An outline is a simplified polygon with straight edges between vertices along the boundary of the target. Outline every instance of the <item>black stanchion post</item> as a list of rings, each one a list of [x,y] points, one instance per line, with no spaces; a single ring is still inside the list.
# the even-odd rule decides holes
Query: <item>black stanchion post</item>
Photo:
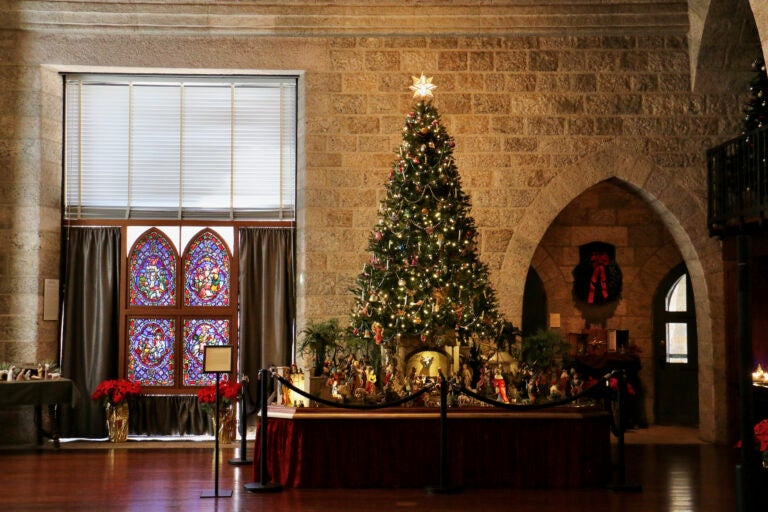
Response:
[[[737,238],[737,310],[738,364],[737,368],[739,399],[739,431],[741,442],[740,459],[736,466],[736,479],[737,511],[742,512],[750,512],[757,510],[756,473],[759,463],[754,441],[754,407],[751,371],[753,363],[751,302],[751,275],[749,262],[751,253],[750,235],[740,234]]]
[[[436,486],[430,486],[425,489],[429,494],[452,494],[461,492],[460,488],[451,486],[450,481],[450,462],[448,459],[448,443],[447,420],[448,394],[448,389],[449,383],[442,372],[440,370],[440,403],[439,466],[439,484]]]
[[[607,485],[610,490],[626,492],[640,492],[643,487],[639,484],[631,484],[626,482],[625,442],[624,435],[625,430],[623,414],[623,401],[622,396],[626,391],[626,376],[624,370],[620,370],[617,374],[616,407],[616,423],[617,439],[618,477],[617,482]]]
[[[266,369],[259,370],[260,388],[260,409],[259,432],[260,447],[259,462],[259,468],[260,478],[259,482],[245,483],[244,488],[251,492],[274,492],[279,491],[283,488],[279,483],[269,482],[269,478],[267,468],[267,438],[268,398],[268,379],[269,371]]]
[[[249,380],[247,376],[244,375],[241,379],[242,386],[241,390],[240,409],[240,453],[239,457],[229,460],[229,465],[245,465],[252,464],[253,461],[247,457],[247,415],[245,403],[246,403],[246,387]]]
[[[219,436],[218,434],[220,425],[219,424],[220,419],[218,414],[220,401],[220,391],[219,387],[220,379],[220,372],[215,372],[215,385],[216,391],[215,393],[214,426],[214,490],[201,493],[201,498],[232,497],[232,490],[223,491],[219,492]]]

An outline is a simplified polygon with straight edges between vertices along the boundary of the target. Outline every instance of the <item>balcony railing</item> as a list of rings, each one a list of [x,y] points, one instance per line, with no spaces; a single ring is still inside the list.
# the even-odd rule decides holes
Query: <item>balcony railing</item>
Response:
[[[707,151],[708,169],[708,228],[712,236],[722,236],[760,226],[765,221],[768,208],[768,127],[737,137]]]

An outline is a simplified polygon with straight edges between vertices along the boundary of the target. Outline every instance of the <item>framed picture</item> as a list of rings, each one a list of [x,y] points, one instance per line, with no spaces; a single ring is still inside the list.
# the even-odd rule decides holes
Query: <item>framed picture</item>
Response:
[[[232,371],[232,359],[233,345],[205,345],[203,355],[203,373],[228,373]]]

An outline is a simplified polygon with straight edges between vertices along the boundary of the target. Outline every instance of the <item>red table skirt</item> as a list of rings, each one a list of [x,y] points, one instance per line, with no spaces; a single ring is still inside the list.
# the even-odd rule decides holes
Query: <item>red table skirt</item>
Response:
[[[609,482],[611,470],[609,417],[604,411],[564,408],[543,412],[509,412],[486,408],[474,409],[453,409],[448,412],[447,429],[448,451],[446,459],[448,482],[440,482],[440,430],[439,411],[435,409],[389,409],[373,412],[344,411],[322,408],[292,408],[270,407],[267,420],[267,477],[263,480],[260,471],[260,427],[257,433],[254,457],[254,481],[273,481],[288,487],[321,488],[379,488],[420,487],[443,484],[468,488],[571,488],[601,486]]]

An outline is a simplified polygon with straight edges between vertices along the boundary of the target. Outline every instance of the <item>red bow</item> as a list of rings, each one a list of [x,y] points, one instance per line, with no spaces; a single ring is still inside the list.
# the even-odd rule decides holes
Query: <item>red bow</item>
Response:
[[[604,300],[607,300],[608,296],[608,292],[606,282],[606,277],[605,266],[610,263],[608,256],[605,252],[596,253],[598,252],[592,254],[591,261],[594,270],[590,280],[590,284],[588,298],[588,303],[594,303],[594,298],[596,285],[599,283],[601,294]]]

